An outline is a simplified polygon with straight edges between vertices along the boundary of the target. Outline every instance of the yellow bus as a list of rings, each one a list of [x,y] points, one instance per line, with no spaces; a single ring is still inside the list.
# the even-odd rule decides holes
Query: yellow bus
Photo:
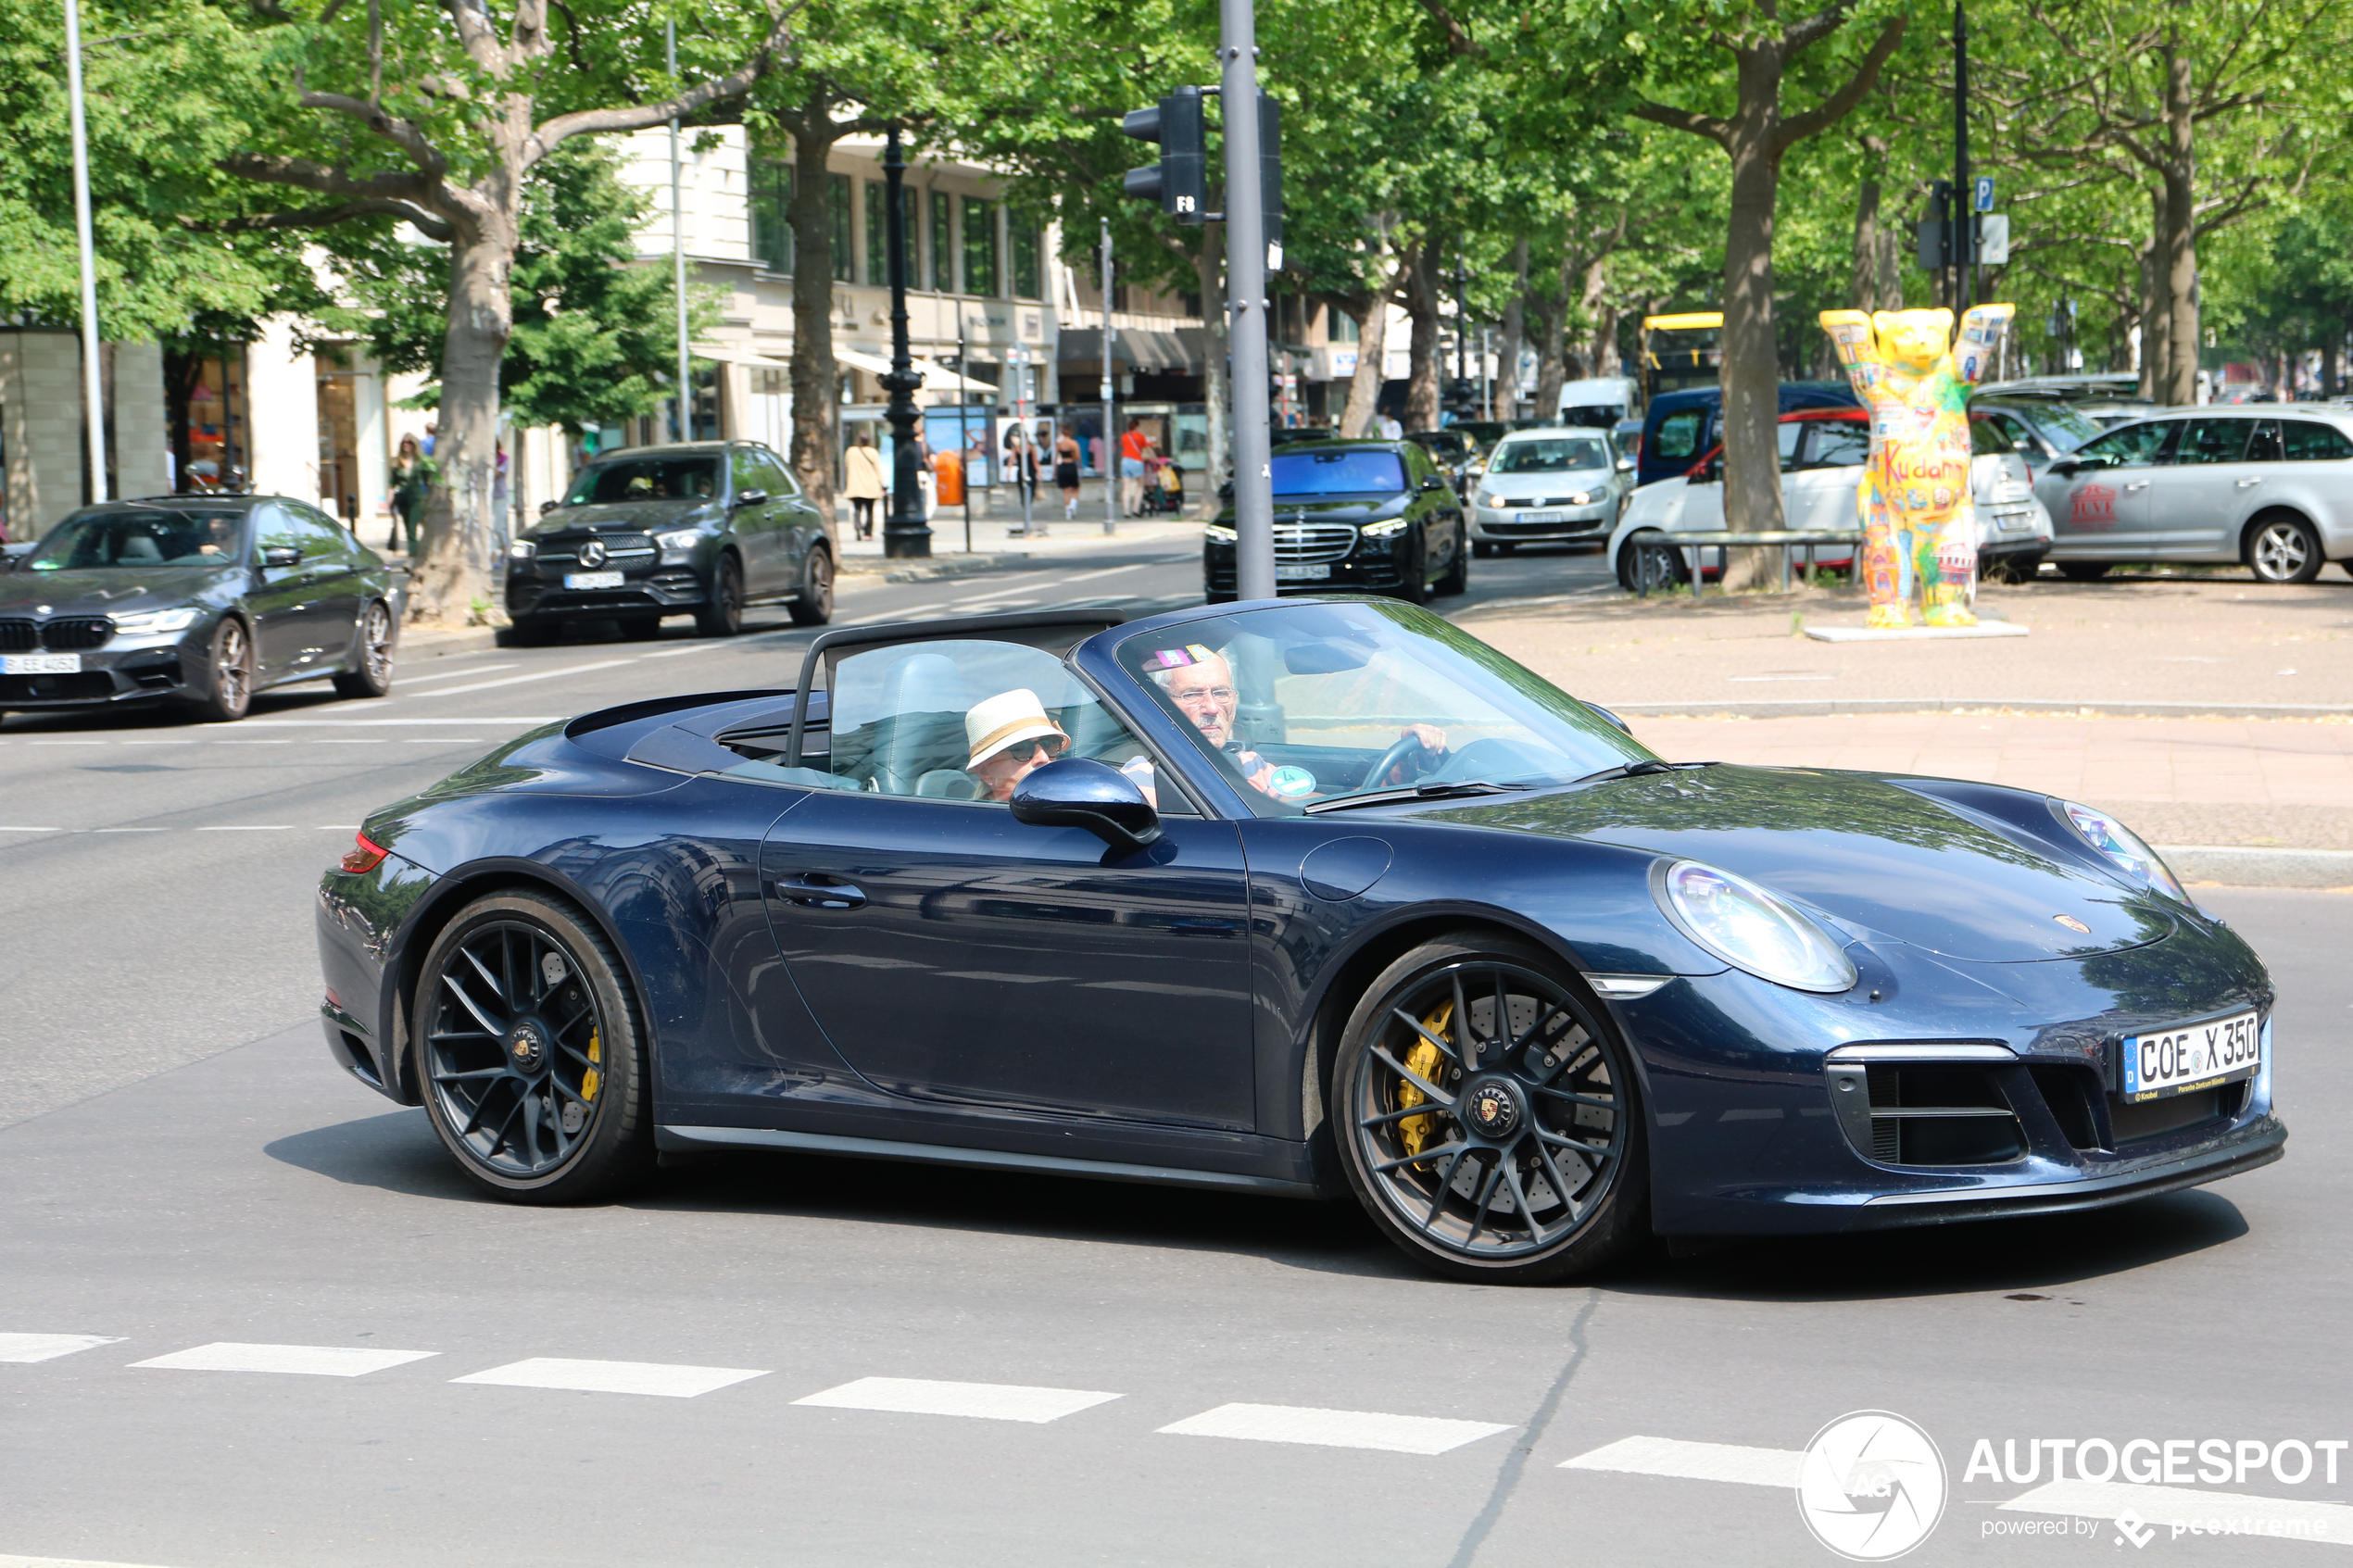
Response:
[[[1720,373],[1722,313],[1718,312],[1691,312],[1644,317],[1642,323],[1642,357],[1646,396],[1718,383]]]

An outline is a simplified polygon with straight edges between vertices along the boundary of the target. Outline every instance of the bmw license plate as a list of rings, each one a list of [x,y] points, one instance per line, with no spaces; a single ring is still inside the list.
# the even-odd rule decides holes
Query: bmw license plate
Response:
[[[82,663],[80,654],[40,654],[0,656],[0,672],[27,675],[43,674],[67,674],[82,672]]]
[[[1522,512],[1512,521],[1534,524],[1557,524],[1564,521],[1562,512],[1555,510],[1533,510]]]
[[[1276,577],[1278,582],[1297,582],[1328,580],[1332,574],[1329,563],[1301,564],[1297,563],[1277,563]]]
[[[2258,1015],[2251,1011],[2233,1017],[2125,1037],[2121,1043],[2121,1094],[2130,1102],[2147,1101],[2249,1077],[2260,1068],[2261,1033]]]
[[[567,573],[563,580],[565,588],[571,590],[610,589],[622,587],[624,583],[624,573],[618,571]]]

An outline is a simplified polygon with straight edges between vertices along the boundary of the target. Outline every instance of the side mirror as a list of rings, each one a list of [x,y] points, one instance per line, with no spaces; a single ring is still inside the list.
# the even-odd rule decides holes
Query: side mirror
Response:
[[[1620,473],[1633,472],[1636,467],[1635,460],[1630,457],[1620,454],[1616,462],[1616,470]]]
[[[558,508],[561,504],[558,499],[548,499],[540,504],[538,509],[538,515],[545,516]]]
[[[1630,728],[1621,717],[1613,711],[1597,704],[1589,701],[1584,704],[1589,709],[1611,725],[1630,736],[1631,733]]]
[[[1161,834],[1157,814],[1132,780],[1105,763],[1087,759],[1064,759],[1038,768],[1015,784],[1010,801],[1013,817],[1023,823],[1044,826],[1072,825],[1087,828],[1118,849],[1140,848],[1156,841]]]
[[[2082,461],[2073,458],[2062,458],[2050,464],[2048,470],[2052,475],[2064,478],[2072,476],[2081,470],[2083,466]]]
[[[1423,491],[1432,491],[1445,488],[1445,481],[1441,476],[1433,475],[1425,477],[1416,488]]]
[[[299,548],[289,546],[266,547],[262,552],[262,564],[265,569],[275,570],[290,568],[299,564],[302,558],[302,553]]]
[[[1230,501],[1234,499],[1235,491],[1234,483],[1230,479],[1221,483],[1216,492],[1218,498],[1222,501]]]
[[[733,506],[737,508],[763,504],[770,498],[767,491],[760,489],[749,489],[738,493],[733,501]]]

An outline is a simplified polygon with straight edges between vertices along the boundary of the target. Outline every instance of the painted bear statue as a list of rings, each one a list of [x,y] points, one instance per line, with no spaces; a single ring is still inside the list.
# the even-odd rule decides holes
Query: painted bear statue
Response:
[[[1899,630],[1911,624],[1909,607],[1917,590],[1926,624],[1934,627],[1970,626],[1978,534],[1970,490],[1972,446],[1967,408],[1969,389],[1992,369],[1994,346],[2015,311],[2012,305],[1976,306],[1964,315],[1957,341],[1951,336],[1952,313],[1945,309],[1891,312],[1824,311],[1818,316],[1870,417],[1870,449],[1857,500],[1864,542],[1861,563],[1869,598],[1869,627]]]

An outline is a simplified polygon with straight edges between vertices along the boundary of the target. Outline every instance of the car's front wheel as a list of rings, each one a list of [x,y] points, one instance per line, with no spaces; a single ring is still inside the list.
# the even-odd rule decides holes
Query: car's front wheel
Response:
[[[612,946],[578,910],[548,895],[518,888],[483,896],[463,909],[431,945],[417,984],[412,1047],[433,1128],[471,1179],[504,1198],[539,1204],[575,1202],[607,1196],[642,1176],[652,1163],[650,1113],[639,1010]]]
[[[1444,1275],[1491,1283],[1540,1284],[1592,1273],[1622,1255],[1645,1235],[1648,1193],[1642,1111],[1627,1053],[1585,992],[1554,959],[1511,938],[1466,933],[1425,943],[1394,961],[1370,986],[1347,1023],[1334,1068],[1335,1130],[1349,1183],[1378,1226],[1411,1259]]]
[[[226,722],[240,720],[249,711],[254,684],[254,650],[250,633],[244,622],[232,616],[222,619],[212,639],[209,682],[206,694],[195,700],[198,716],[206,721]]]
[[[387,696],[392,688],[395,654],[395,626],[389,607],[382,601],[371,602],[359,625],[353,669],[334,675],[333,684],[339,696],[347,699],[379,698]]]

